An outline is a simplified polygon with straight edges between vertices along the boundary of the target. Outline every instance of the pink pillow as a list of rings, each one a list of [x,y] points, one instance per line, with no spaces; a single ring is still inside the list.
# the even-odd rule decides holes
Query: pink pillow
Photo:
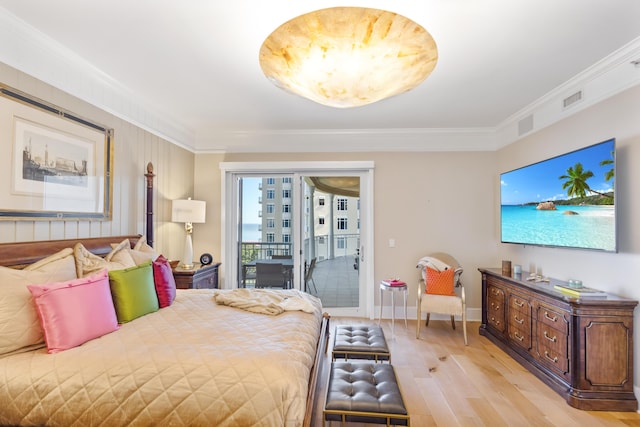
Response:
[[[107,270],[82,278],[64,282],[27,286],[34,299],[40,319],[49,353],[56,353],[74,347],[118,329],[118,324],[111,294]]]
[[[153,263],[153,271],[154,281],[160,309],[171,305],[176,296],[176,285],[172,270],[167,259],[163,255],[159,255]]]

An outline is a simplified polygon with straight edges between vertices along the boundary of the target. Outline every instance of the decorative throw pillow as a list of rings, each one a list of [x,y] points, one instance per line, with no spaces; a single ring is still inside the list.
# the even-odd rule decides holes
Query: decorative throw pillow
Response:
[[[137,265],[130,252],[130,248],[131,248],[129,240],[127,238],[121,242],[117,244],[111,244],[112,250],[110,253],[105,256],[104,260],[108,262],[112,262],[128,266]]]
[[[32,296],[26,285],[32,284],[65,281],[76,278],[76,273],[72,248],[67,248],[26,267],[22,270],[0,267],[0,354],[14,352],[27,348],[44,345],[44,337],[38,314],[34,305]]]
[[[64,282],[27,286],[33,296],[43,329],[45,340],[49,353],[56,353],[77,346],[118,329],[118,325],[109,286],[107,270],[87,277]]]
[[[75,260],[72,248],[66,248],[35,263],[29,265],[24,268],[25,271],[39,271],[47,273],[49,276],[46,282],[54,282],[71,280],[77,278],[77,273],[75,267]]]
[[[146,240],[146,236],[141,236],[140,238],[131,250],[131,254],[136,262],[136,264],[140,264],[149,260],[153,261],[156,260],[159,255],[154,248],[147,244]]]
[[[176,285],[172,270],[167,259],[163,255],[159,255],[155,261],[153,261],[153,271],[155,288],[157,296],[160,309],[171,305],[176,296]]]
[[[144,241],[142,240],[146,238],[143,235],[134,247],[139,249],[131,249],[129,238],[125,240],[119,244],[111,244],[112,249],[120,248],[126,251],[128,256],[130,256],[136,266],[148,261],[155,261],[159,255],[155,251],[155,250]],[[117,259],[111,261],[117,261]],[[140,243],[144,242],[144,244]]]
[[[158,298],[155,289],[152,263],[149,261],[140,265],[121,270],[113,270],[109,271],[110,286],[117,317],[119,323],[125,323],[147,314],[159,310]]]
[[[455,270],[451,268],[441,271],[434,270],[427,266],[425,269],[426,271],[426,293],[429,294],[448,295],[453,296],[455,295],[454,288],[454,280]]]
[[[135,266],[135,263],[131,257],[125,257],[121,258],[117,261],[107,261],[107,257],[112,258],[114,252],[118,252],[120,249],[115,249],[103,259],[87,250],[81,243],[77,243],[74,248],[74,254],[76,267],[77,277],[83,277],[101,271],[102,269],[113,270],[124,269],[130,267]]]

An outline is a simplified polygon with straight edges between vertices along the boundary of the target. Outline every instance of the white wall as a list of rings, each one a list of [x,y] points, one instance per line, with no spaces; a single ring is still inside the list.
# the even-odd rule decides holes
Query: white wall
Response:
[[[431,252],[441,251],[448,252],[455,256],[465,268],[463,277],[473,317],[480,319],[481,293],[479,267],[497,266],[497,246],[493,219],[497,213],[492,187],[496,168],[494,152],[377,152],[371,153],[256,153],[196,154],[195,194],[213,207],[223,206],[224,201],[220,199],[220,162],[329,161],[374,161],[374,201],[374,280],[370,285],[374,290],[382,279],[397,275],[405,279],[410,285],[409,301],[410,313],[414,318],[419,272],[415,267],[419,258]],[[216,258],[220,252],[220,216],[210,222],[195,225],[194,242],[195,253],[212,250]],[[389,248],[389,238],[395,239],[395,248]]]
[[[182,198],[193,195],[193,174],[194,154],[127,122],[4,64],[0,63],[0,82],[108,127],[114,129],[114,168],[112,221],[0,221],[0,242],[64,239],[145,233],[146,164],[152,161],[156,172],[154,202],[155,222],[155,246],[170,258],[180,258],[182,251],[184,230],[182,226],[170,222],[170,201],[175,198]],[[13,137],[12,130],[3,128],[0,132],[0,150],[5,156],[6,165],[0,167],[9,167],[8,154],[12,152]]]
[[[604,253],[595,251],[568,249],[558,249],[506,244],[499,244],[499,257],[522,265],[526,270],[532,264],[546,276],[564,280],[571,278],[583,280],[584,285],[601,289],[630,298],[640,300],[640,285],[638,281],[640,274],[640,85],[624,92],[505,148],[497,152],[497,169],[493,177],[493,194],[495,205],[499,204],[499,173],[506,171],[612,138],[616,138],[616,194],[618,237],[618,253]],[[635,385],[639,384],[640,366],[640,318],[636,307],[634,327]],[[500,240],[498,214],[493,219],[495,242]],[[499,259],[495,259],[493,264],[498,265]]]
[[[415,286],[418,275],[414,262],[431,251],[445,251],[455,256],[464,267],[463,281],[467,290],[469,317],[478,321],[481,307],[481,283],[478,267],[499,267],[503,258],[527,267],[533,262],[546,275],[559,279],[580,278],[586,284],[631,298],[640,300],[640,287],[635,283],[640,274],[640,192],[636,189],[640,181],[640,85],[613,97],[496,152],[300,153],[256,153],[200,154],[196,156],[195,189],[197,197],[208,201],[209,206],[224,206],[219,193],[220,172],[218,163],[237,161],[289,161],[366,160],[375,162],[375,201],[374,210],[375,260],[373,289],[380,279],[397,274]],[[617,191],[619,239],[619,253],[603,253],[591,251],[529,247],[500,243],[499,218],[500,173],[611,138],[617,138]],[[220,216],[197,229],[195,246],[202,250],[212,248],[219,253]],[[636,354],[640,354],[639,321],[636,314],[634,339]],[[410,312],[414,316],[416,291],[414,286],[409,296]],[[640,358],[636,357],[635,369],[636,383],[640,370]],[[395,238],[396,248],[389,248],[389,238]]]

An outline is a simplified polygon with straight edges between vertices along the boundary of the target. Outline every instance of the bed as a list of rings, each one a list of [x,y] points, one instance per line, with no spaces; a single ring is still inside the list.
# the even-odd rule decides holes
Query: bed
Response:
[[[48,352],[50,334],[46,341],[21,347],[0,355],[0,425],[95,426],[309,426],[314,418],[323,358],[326,351],[329,320],[315,297],[308,298],[314,308],[310,313],[290,309],[277,315],[267,315],[216,303],[215,293],[231,292],[210,289],[188,290],[177,289],[172,304],[118,325],[118,329],[75,346],[52,353]],[[36,266],[49,256],[80,244],[93,255],[108,257],[121,242],[127,242],[127,249],[133,250],[141,241],[141,235],[0,244],[0,263],[5,279],[8,270],[20,272]],[[0,318],[16,303],[2,298],[18,285],[4,279],[0,284]],[[23,313],[17,312],[13,319],[0,319],[0,347],[11,345],[3,328],[15,327]],[[90,312],[88,325],[100,323]],[[275,292],[291,292],[295,296],[298,290],[280,290]],[[23,332],[16,340],[24,339]]]
[[[0,425],[105,426],[136,425],[299,426],[310,425],[318,371],[317,367],[325,348],[328,320],[319,309],[310,314],[299,311],[287,311],[275,316],[254,313],[232,307],[216,304],[213,297],[214,290],[178,290],[173,304],[120,325],[119,329],[75,347],[49,355],[44,345],[0,356]],[[13,267],[32,263],[43,256],[74,245],[76,240],[0,244],[0,264]],[[111,250],[110,244],[128,239],[133,246],[139,236],[116,237],[81,240],[84,246],[97,254]]]

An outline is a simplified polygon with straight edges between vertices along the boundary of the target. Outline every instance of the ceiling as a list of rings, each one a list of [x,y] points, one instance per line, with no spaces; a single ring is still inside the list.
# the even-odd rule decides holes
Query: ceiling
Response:
[[[180,136],[168,138],[195,151],[228,150],[236,143],[239,148],[255,135],[296,135],[325,134],[330,135],[423,132],[435,129],[462,132],[471,130],[492,132],[524,109],[622,47],[640,40],[640,2],[635,0],[436,0],[352,1],[347,4],[333,1],[310,1],[133,0],[0,0],[0,12],[19,21],[56,49],[63,49],[69,64],[85,62],[105,73],[102,79],[117,83],[132,101],[183,131]],[[381,8],[409,17],[429,31],[438,44],[439,60],[434,72],[417,89],[370,105],[348,109],[336,109],[317,104],[275,88],[264,76],[257,60],[262,41],[282,23],[298,15],[320,8],[345,5]],[[69,92],[88,101],[93,95],[73,86]],[[107,110],[126,118],[128,111],[115,105]],[[65,90],[64,84],[53,76],[49,82]],[[20,68],[20,60],[8,64]],[[47,80],[42,69],[38,78]],[[4,59],[0,49],[0,62],[12,62]],[[144,126],[153,131],[153,124]]]

